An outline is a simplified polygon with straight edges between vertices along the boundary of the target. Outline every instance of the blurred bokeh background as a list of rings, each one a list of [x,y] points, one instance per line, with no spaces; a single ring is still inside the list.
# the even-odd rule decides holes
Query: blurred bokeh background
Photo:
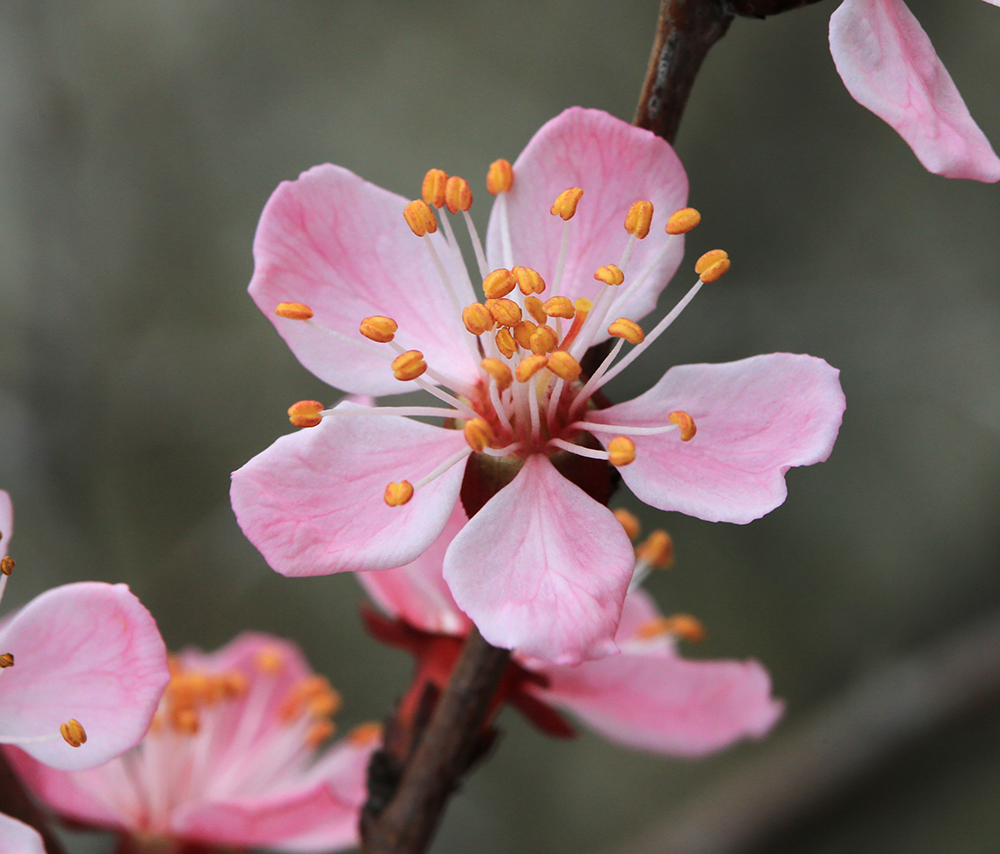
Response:
[[[356,616],[361,590],[351,576],[285,580],[241,537],[228,504],[229,473],[289,429],[284,409],[296,399],[337,397],[299,365],[246,295],[256,219],[274,186],[318,162],[335,162],[410,197],[429,166],[468,177],[479,197],[472,213],[486,225],[486,165],[500,155],[513,160],[539,124],[571,104],[599,107],[629,121],[643,79],[657,13],[656,0],[549,2],[302,2],[9,0],[0,7],[0,481],[15,499],[17,568],[5,610],[53,585],[86,578],[128,582],[157,618],[168,645],[214,648],[247,627],[295,638],[346,697],[343,726],[382,716],[407,683],[409,660],[367,639]],[[760,658],[788,709],[773,738],[695,764],[632,752],[585,733],[572,743],[550,742],[507,712],[501,746],[452,804],[434,852],[598,852],[641,835],[763,758],[866,675],[1000,609],[1000,198],[997,187],[928,175],[895,133],[852,101],[836,75],[825,39],[832,1],[763,21],[740,19],[708,56],[676,141],[704,224],[689,237],[686,263],[719,244],[735,259],[730,276],[704,291],[649,356],[610,391],[620,401],[649,386],[669,363],[734,359],[770,351],[810,352],[840,368],[849,410],[830,461],[790,472],[788,503],[750,527],[724,526],[649,510],[623,492],[617,501],[675,536],[678,564],[647,584],[665,610],[695,613],[710,635],[690,656]],[[944,718],[761,849],[785,852],[992,852],[1000,849],[1000,719],[996,702]],[[999,10],[976,0],[909,3],[927,30],[983,130],[1000,144]]]

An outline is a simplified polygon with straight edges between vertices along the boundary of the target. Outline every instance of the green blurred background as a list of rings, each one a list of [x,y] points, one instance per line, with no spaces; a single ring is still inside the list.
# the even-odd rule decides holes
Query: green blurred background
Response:
[[[643,79],[657,13],[655,0],[553,2],[56,2],[9,0],[0,11],[0,482],[15,498],[17,571],[4,610],[55,584],[90,578],[127,582],[156,616],[168,645],[215,648],[246,627],[293,637],[346,697],[343,726],[382,716],[407,684],[409,660],[368,640],[356,619],[361,590],[350,576],[286,580],[271,571],[235,525],[228,501],[229,473],[290,429],[284,411],[295,399],[336,397],[298,364],[246,294],[256,220],[273,187],[316,163],[331,161],[411,197],[429,166],[468,177],[478,197],[472,213],[486,225],[485,169],[498,156],[513,160],[539,125],[570,104],[599,107],[629,121]],[[640,834],[766,752],[865,673],[1000,608],[1000,201],[997,187],[928,175],[893,131],[853,102],[836,76],[825,38],[832,1],[764,21],[739,19],[711,53],[698,80],[676,143],[704,222],[689,238],[687,260],[719,244],[735,259],[731,274],[703,292],[642,363],[610,391],[620,401],[648,387],[673,362],[723,361],[775,350],[812,353],[840,368],[849,408],[833,457],[821,466],[791,471],[787,505],[747,527],[717,525],[642,508],[625,493],[618,500],[676,537],[678,565],[648,582],[665,610],[693,612],[707,624],[710,638],[692,656],[760,658],[789,709],[774,738],[696,763],[631,752],[585,733],[573,743],[552,743],[507,713],[501,746],[451,806],[434,852],[598,852]],[[994,852],[1000,849],[1000,723],[995,702],[936,727],[762,850],[788,852]],[[1000,144],[997,56],[1000,10],[976,0],[910,3],[986,134]]]

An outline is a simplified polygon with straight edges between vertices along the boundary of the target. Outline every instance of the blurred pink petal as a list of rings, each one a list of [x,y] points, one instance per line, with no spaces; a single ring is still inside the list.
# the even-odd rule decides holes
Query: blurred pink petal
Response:
[[[0,850],[5,854],[46,854],[41,836],[31,827],[19,821],[4,814],[0,813]]]

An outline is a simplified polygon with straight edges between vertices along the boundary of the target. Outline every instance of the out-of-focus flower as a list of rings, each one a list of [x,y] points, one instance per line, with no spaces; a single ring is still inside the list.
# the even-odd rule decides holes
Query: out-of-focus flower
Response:
[[[698,640],[702,630],[699,623],[687,615],[662,616],[648,595],[634,584],[626,599],[615,639],[621,654],[571,667],[556,665],[516,653],[499,688],[497,701],[511,704],[548,734],[560,736],[573,732],[552,707],[569,712],[597,731],[626,745],[678,756],[699,756],[744,738],[764,736],[781,714],[782,704],[771,697],[770,679],[764,668],[756,662],[683,660],[677,652],[678,638]],[[402,718],[415,716],[427,685],[442,690],[472,623],[453,600],[442,576],[442,562],[450,541],[464,525],[464,513],[459,507],[438,540],[413,563],[398,569],[361,573],[357,576],[371,597],[391,619],[368,612],[365,617],[370,630],[378,639],[411,651],[417,659],[417,676],[399,711]],[[635,582],[653,565],[667,560],[669,540],[658,531],[640,547]]]
[[[1000,181],[1000,161],[985,136],[973,120],[957,88],[919,23],[902,0],[845,0],[831,16],[829,37],[831,50],[836,67],[848,90],[855,99],[885,121],[898,132],[929,171],[951,178],[967,178],[987,182]],[[1000,5],[1000,0],[985,0],[993,5]]]
[[[688,180],[667,142],[599,111],[574,108],[544,125],[514,164],[494,162],[486,184],[495,195],[484,252],[467,211],[473,199],[467,181],[432,169],[425,178],[421,200],[411,202],[369,184],[345,169],[322,165],[279,187],[265,208],[254,243],[256,270],[249,290],[303,364],[317,376],[353,394],[385,395],[423,388],[445,403],[443,407],[368,407],[300,402],[289,411],[293,425],[310,428],[282,438],[234,474],[231,497],[242,530],[277,571],[290,576],[392,568],[410,563],[437,539],[459,500],[470,518],[444,555],[444,577],[455,599],[490,643],[568,665],[616,652],[614,637],[634,561],[630,543],[607,506],[613,464],[638,497],[661,509],[678,510],[707,520],[746,523],[783,502],[787,468],[825,460],[832,448],[845,404],[836,371],[820,359],[779,353],[722,365],[694,365],[671,369],[647,394],[610,409],[600,390],[668,327],[702,286],[729,269],[726,252],[709,253],[695,266],[700,278],[675,308],[646,335],[636,321],[651,310],[681,259],[684,235],[701,217],[685,205]],[[444,209],[466,218],[486,300],[479,299]],[[604,360],[584,355],[611,338],[616,342]],[[410,417],[444,418],[444,427],[413,421]],[[626,341],[634,348],[616,362]]]
[[[266,847],[289,851],[326,851],[356,844],[359,809],[365,798],[365,766],[378,738],[378,728],[367,724],[327,751],[318,752],[319,745],[334,732],[331,718],[341,702],[326,680],[312,673],[297,646],[276,637],[246,632],[212,655],[189,649],[171,660],[173,674],[148,735],[134,750],[96,769],[68,773],[54,770],[12,751],[11,761],[32,790],[60,816],[88,825],[115,829],[160,853],[190,842],[215,846]]]
[[[41,837],[33,828],[15,819],[0,813],[0,849],[6,854],[45,854],[44,844]]]

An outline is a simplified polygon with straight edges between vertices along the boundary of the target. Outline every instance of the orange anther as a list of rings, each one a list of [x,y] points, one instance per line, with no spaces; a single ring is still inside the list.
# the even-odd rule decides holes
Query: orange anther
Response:
[[[392,482],[385,488],[384,499],[385,503],[390,507],[401,506],[409,502],[413,495],[414,491],[412,484],[405,480],[400,482]]]
[[[524,301],[525,308],[533,318],[537,324],[542,324],[546,323],[548,316],[545,311],[541,300],[534,296],[527,296]]]
[[[640,523],[637,517],[629,511],[623,508],[619,508],[614,511],[614,515],[622,525],[626,533],[630,540],[634,540],[638,535],[641,529]]]
[[[518,346],[509,328],[503,327],[496,331],[495,342],[497,347],[503,356],[510,359],[517,350]]]
[[[309,428],[317,426],[322,420],[321,412],[324,408],[323,404],[317,401],[311,400],[303,400],[295,403],[287,409],[290,423],[294,426],[300,428]]]
[[[546,285],[540,274],[534,269],[522,266],[515,266],[511,271],[516,278],[519,288],[524,295],[539,294],[545,290]]]
[[[547,300],[543,305],[546,312],[549,316],[567,319],[572,319],[575,314],[575,308],[573,302],[568,298],[564,296],[555,296]]]
[[[575,215],[578,204],[584,192],[581,188],[573,187],[561,192],[551,207],[550,212],[553,216],[559,215],[566,222]]]
[[[673,411],[668,416],[668,420],[680,427],[681,437],[682,441],[686,442],[691,440],[696,435],[697,429],[694,420],[689,414],[683,411]]]
[[[0,669],[5,669],[14,665],[14,658],[13,653],[6,653],[0,654]]]
[[[455,175],[447,179],[445,195],[445,203],[450,213],[454,214],[460,211],[468,211],[472,205],[473,199],[471,188],[466,180]]]
[[[602,266],[595,271],[594,275],[594,279],[602,282],[610,286],[617,286],[622,284],[624,280],[624,274],[617,265],[611,264],[610,265]]]
[[[637,558],[654,567],[665,569],[671,567],[674,561],[674,546],[671,536],[661,528],[653,531],[647,539],[637,547],[636,554]]]
[[[421,237],[437,231],[437,221],[429,205],[421,199],[410,202],[404,207],[404,218],[415,235]]]
[[[683,234],[695,228],[701,222],[701,215],[695,208],[684,208],[673,213],[670,217],[665,227],[666,233],[673,235]]]
[[[76,719],[70,719],[69,721],[60,725],[60,732],[64,740],[71,746],[75,748],[79,747],[87,741],[87,735],[82,725]]]
[[[303,303],[293,302],[281,302],[276,307],[275,312],[278,316],[289,319],[302,321],[307,320],[312,318],[314,314],[311,308]]]
[[[703,283],[711,283],[716,281],[720,278],[730,269],[731,263],[730,258],[722,258],[712,264],[699,275]]]
[[[627,318],[617,318],[608,328],[608,332],[611,336],[621,338],[632,344],[638,344],[644,342],[644,333],[639,324],[632,320]]]
[[[531,343],[531,336],[537,328],[534,322],[527,320],[523,320],[511,329],[515,339],[519,346],[526,349],[530,349]]]
[[[378,343],[387,343],[393,340],[395,334],[398,329],[398,325],[393,319],[383,316],[372,316],[364,318],[360,325],[359,330],[363,336]]]
[[[578,379],[582,369],[578,361],[565,350],[558,350],[550,354],[548,364],[548,368],[558,377],[568,382],[574,382]]]
[[[530,343],[530,350],[536,355],[540,355],[553,352],[558,344],[558,336],[555,330],[551,327],[547,325],[541,325],[531,334]]]
[[[188,707],[172,709],[170,716],[172,725],[175,730],[190,735],[197,734],[200,724],[198,713],[194,708]]]
[[[306,745],[312,748],[317,748],[325,741],[333,735],[335,731],[335,727],[332,721],[325,719],[321,719],[312,725],[306,736]]]
[[[505,327],[515,327],[522,319],[522,310],[514,301],[505,298],[487,302],[487,307],[496,323]]]
[[[285,664],[285,657],[283,651],[279,648],[275,646],[265,646],[258,650],[254,657],[254,663],[258,670],[265,674],[271,675],[275,675],[283,669]]]
[[[635,444],[631,439],[625,436],[619,436],[610,440],[607,446],[607,450],[609,455],[609,462],[614,466],[618,467],[627,465],[634,461],[636,453]]]
[[[437,169],[431,169],[426,174],[423,181],[421,194],[423,200],[426,204],[435,208],[441,208],[445,202],[445,189],[448,178],[447,174],[443,170]]]
[[[0,559],[0,571],[4,576],[9,576],[15,566],[15,561],[8,555]]]
[[[574,304],[575,314],[570,330],[564,337],[561,345],[563,349],[569,349],[593,308],[593,304],[591,300],[582,297],[576,299]]]
[[[490,165],[486,181],[488,192],[493,195],[510,190],[513,184],[514,176],[510,162],[504,159],[498,159]]]
[[[396,357],[391,364],[395,378],[401,381],[407,381],[415,379],[422,375],[427,369],[427,365],[423,358],[423,354],[417,350],[409,350]]]
[[[493,317],[485,305],[477,302],[470,305],[463,309],[462,318],[466,328],[471,334],[478,336],[492,329],[494,325]]]
[[[484,293],[487,299],[499,299],[504,297],[512,291],[517,283],[516,279],[510,270],[502,268],[493,271],[486,276],[483,282],[483,287]]]
[[[704,254],[696,261],[695,268],[695,272],[700,275],[720,260],[728,259],[728,253],[724,250],[717,249],[708,251]]]
[[[494,358],[484,358],[481,363],[481,367],[490,375],[496,384],[499,391],[507,389],[513,383],[513,375],[509,367],[502,362]]]
[[[548,357],[544,355],[533,355],[525,358],[517,367],[515,371],[515,375],[518,381],[524,383],[546,367],[548,362]]]
[[[484,449],[491,444],[494,438],[494,434],[487,421],[482,418],[475,418],[467,421],[463,429],[465,438],[470,447],[477,453],[481,453]]]
[[[653,203],[647,200],[633,202],[626,216],[624,224],[625,229],[630,235],[634,235],[639,239],[645,238],[649,233],[653,211]]]
[[[249,687],[248,681],[245,675],[239,671],[233,671],[222,674],[220,681],[220,688],[222,696],[231,699],[245,695]]]
[[[669,617],[663,616],[653,618],[641,624],[636,631],[637,637],[641,639],[650,639],[667,635],[671,635],[683,640],[696,643],[704,640],[706,633],[703,624],[693,616],[686,614],[677,614]]]
[[[381,724],[376,722],[366,722],[355,727],[347,736],[347,741],[356,746],[364,746],[375,742],[381,740],[383,732],[383,728]]]

